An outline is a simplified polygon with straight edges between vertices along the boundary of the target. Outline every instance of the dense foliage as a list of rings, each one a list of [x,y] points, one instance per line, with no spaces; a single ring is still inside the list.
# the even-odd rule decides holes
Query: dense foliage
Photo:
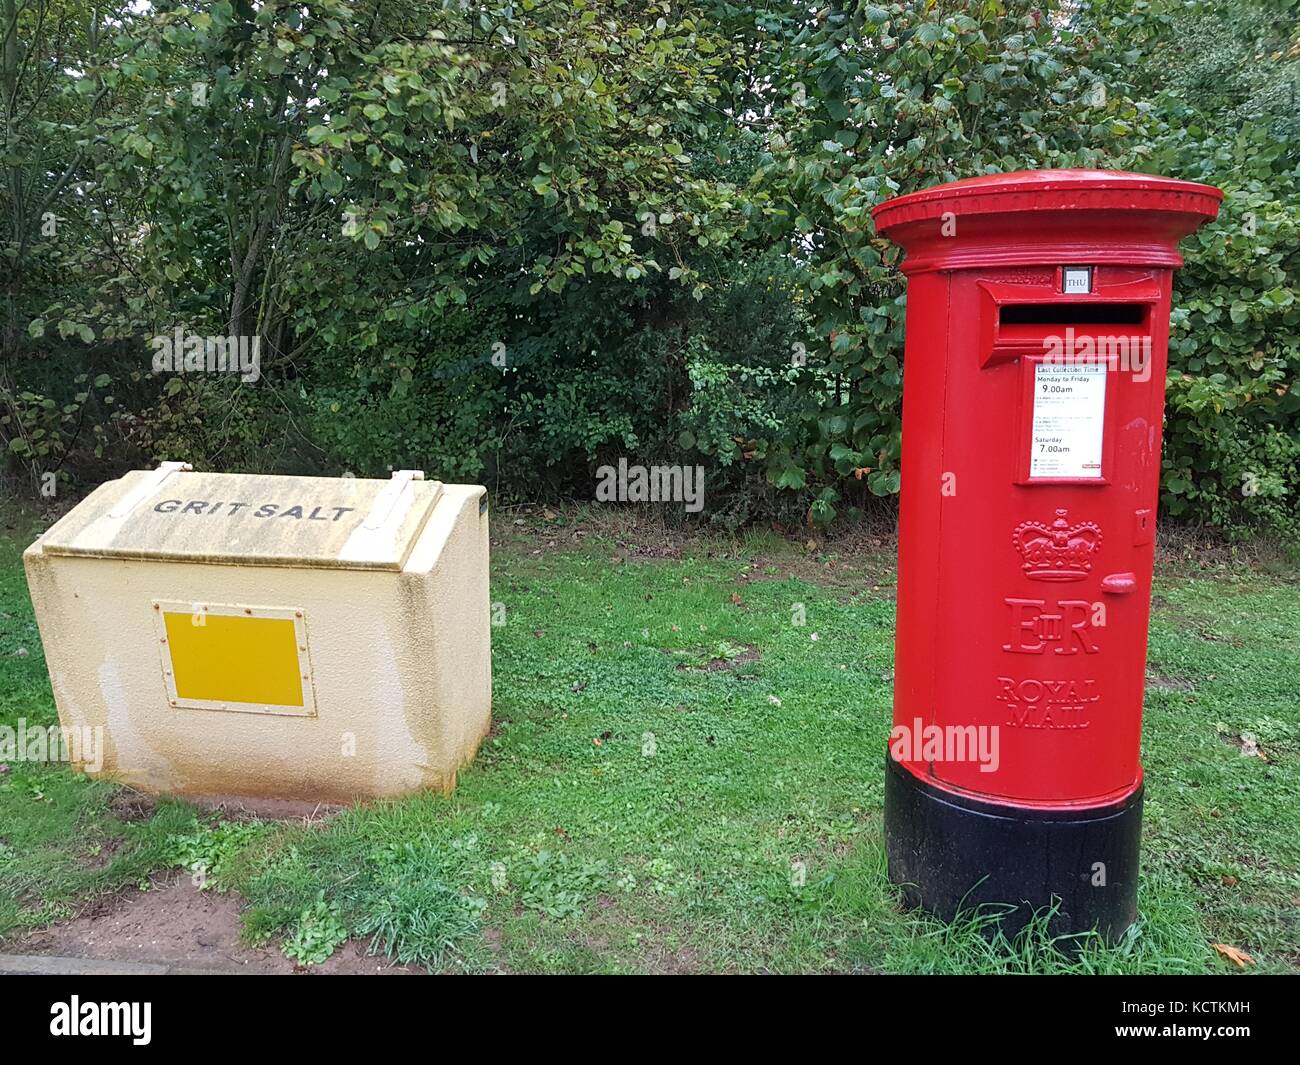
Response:
[[[897,491],[903,304],[896,250],[873,234],[869,208],[891,194],[981,172],[1076,165],[1130,168],[1213,182],[1228,191],[1221,220],[1187,242],[1174,326],[1163,500],[1168,514],[1223,525],[1296,529],[1300,455],[1297,271],[1300,183],[1296,89],[1300,44],[1294,12],[1267,0],[1222,5],[1174,0],[1001,0],[860,4],[500,0],[160,3],[0,0],[4,310],[0,330],[0,441],[10,483],[48,492],[52,481],[83,483],[162,456],[218,468],[373,473],[410,465],[521,498],[591,497],[593,468],[613,457],[707,465],[710,517],[733,524],[775,515],[826,523]],[[156,363],[159,340],[182,335],[258,338],[258,373],[179,373]]]

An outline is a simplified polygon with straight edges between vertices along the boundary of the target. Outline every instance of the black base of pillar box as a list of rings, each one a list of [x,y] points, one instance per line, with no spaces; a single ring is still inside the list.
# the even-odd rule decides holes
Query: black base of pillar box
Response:
[[[887,756],[884,824],[890,881],[903,886],[904,902],[950,921],[956,914],[990,904],[982,913],[1001,913],[1000,926],[1009,937],[1022,929],[1035,912],[1059,903],[1048,930],[1058,936],[1097,930],[1108,943],[1117,940],[1136,918],[1140,834],[1143,793],[1142,786],[1118,803],[1088,810],[1044,810],[966,798],[927,784]]]

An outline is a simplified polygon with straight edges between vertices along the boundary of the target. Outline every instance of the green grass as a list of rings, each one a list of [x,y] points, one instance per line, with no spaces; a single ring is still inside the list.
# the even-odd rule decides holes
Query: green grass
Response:
[[[131,797],[108,783],[73,775],[65,766],[19,760],[0,768],[0,935],[70,917],[88,900],[134,883],[146,883],[150,875],[167,861],[170,837],[193,817],[181,803],[163,803],[149,820],[131,820]],[[26,513],[8,508],[0,510],[0,725],[16,729],[21,718],[29,728],[58,724],[21,562],[21,550],[35,536],[38,526]]]
[[[1088,943],[1070,959],[1037,926],[1012,943],[982,935],[975,919],[951,927],[900,909],[885,876],[881,827],[884,750],[890,719],[893,622],[891,559],[828,545],[820,557],[766,535],[740,542],[692,540],[678,559],[644,561],[597,532],[569,550],[550,549],[548,540],[571,543],[565,515],[554,525],[501,526],[513,541],[494,553],[493,599],[506,605],[506,625],[494,629],[494,731],[451,799],[433,795],[351,808],[315,826],[217,826],[180,803],[161,804],[149,820],[125,824],[114,815],[115,790],[52,767],[11,766],[0,787],[0,933],[59,919],[94,896],[115,891],[169,865],[198,866],[216,889],[240,893],[250,940],[277,939],[292,956],[316,961],[348,934],[397,959],[444,969],[585,972],[672,971],[1149,972],[1229,971],[1211,944],[1231,943],[1256,957],[1255,972],[1300,969],[1300,635],[1300,591],[1294,573],[1262,574],[1244,567],[1158,578],[1144,744],[1148,782],[1139,924],[1117,948]],[[32,530],[19,527],[0,544],[0,696],[0,723],[55,720],[18,554]],[[1252,734],[1268,759],[1242,755],[1242,733]]]

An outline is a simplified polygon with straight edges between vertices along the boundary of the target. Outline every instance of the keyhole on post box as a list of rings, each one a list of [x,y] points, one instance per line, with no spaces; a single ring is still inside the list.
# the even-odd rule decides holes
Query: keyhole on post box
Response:
[[[1154,521],[1152,510],[1143,508],[1134,511],[1134,527],[1133,542],[1136,547],[1152,542]]]

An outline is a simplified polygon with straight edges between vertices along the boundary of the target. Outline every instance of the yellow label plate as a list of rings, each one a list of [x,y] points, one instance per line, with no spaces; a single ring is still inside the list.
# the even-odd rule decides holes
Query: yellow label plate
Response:
[[[162,651],[162,662],[169,700],[173,706],[303,716],[315,716],[305,622],[302,610],[223,604],[161,602],[153,603]]]

